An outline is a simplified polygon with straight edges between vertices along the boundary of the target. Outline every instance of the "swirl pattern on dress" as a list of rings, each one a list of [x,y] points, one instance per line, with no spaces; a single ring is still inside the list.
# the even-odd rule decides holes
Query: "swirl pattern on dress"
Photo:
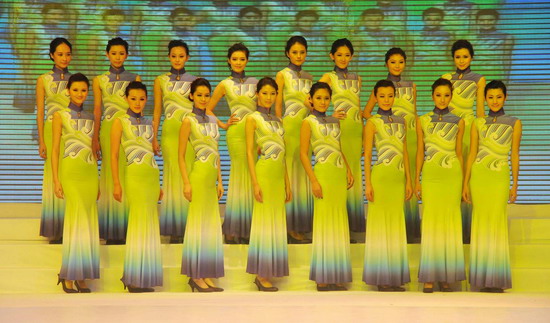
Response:
[[[310,123],[311,133],[310,141],[315,159],[315,163],[321,163],[321,164],[329,162],[339,168],[344,167],[343,159],[339,141],[341,133],[339,123],[320,123],[315,116],[311,115],[304,119]]]
[[[278,118],[274,120],[265,120],[259,112],[255,112],[248,117],[252,118],[256,121],[255,140],[261,151],[261,155],[260,158],[268,160],[266,159],[278,160],[283,158],[285,153],[284,135],[284,131],[282,123]]]
[[[483,164],[488,168],[495,171],[500,171],[503,166],[508,167],[508,155],[511,149],[513,134],[513,127],[506,124],[487,124],[485,119],[479,117],[475,122],[478,131],[479,139],[479,147],[475,162],[477,164]]]
[[[122,123],[122,144],[125,154],[127,162],[127,166],[134,164],[148,163],[152,168],[158,168],[157,164],[154,158],[154,153],[152,148],[153,132],[153,127],[149,124],[140,124],[136,125],[132,123],[128,115],[126,115],[120,118]]]
[[[193,113],[187,117],[191,124],[189,138],[189,142],[193,147],[195,154],[195,160],[205,163],[211,163],[212,167],[217,167],[217,163],[219,158],[218,143],[220,137],[219,128],[216,122],[199,123]]]
[[[405,127],[403,123],[386,123],[381,119],[380,115],[375,115],[370,119],[374,124],[376,129],[375,140],[376,151],[378,152],[377,159],[375,165],[383,164],[386,165],[396,164],[397,169],[404,170],[403,159],[403,142],[405,135]]]
[[[89,164],[96,163],[92,153],[91,148],[94,121],[90,119],[78,119],[72,118],[68,109],[64,109],[60,114],[62,122],[63,131],[62,142],[64,142],[64,154],[63,158],[80,158]]]
[[[456,139],[459,129],[458,124],[446,122],[431,122],[433,111],[421,117],[421,122],[424,134],[425,152],[425,163],[433,162],[438,163],[441,168],[451,168],[453,163],[457,160],[456,151]]]

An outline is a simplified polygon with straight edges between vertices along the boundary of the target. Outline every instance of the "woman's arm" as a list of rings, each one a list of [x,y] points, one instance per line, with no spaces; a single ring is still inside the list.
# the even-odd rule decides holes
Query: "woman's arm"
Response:
[[[312,186],[312,192],[315,197],[322,199],[323,197],[322,188],[315,175],[312,167],[309,153],[310,145],[310,141],[311,131],[309,123],[306,119],[302,123],[300,133],[300,158],[301,162],[310,181]]]
[[[121,120],[118,118],[114,120],[112,127],[110,135],[111,155],[111,168],[114,188],[113,195],[116,201],[122,202],[122,189],[120,181],[119,172],[119,154],[120,142],[122,135],[122,127]]]
[[[417,87],[415,83],[413,83],[413,109],[415,116],[417,113]]]
[[[340,152],[342,153],[342,157],[345,165],[346,165],[347,187],[347,189],[349,189],[353,186],[354,182],[354,178],[348,163],[344,153],[343,152],[341,145],[341,141],[339,141],[340,147]]]
[[[412,184],[410,175],[410,171],[409,158],[407,147],[407,136],[406,138],[407,128],[405,123],[404,132],[405,130],[405,135],[403,141],[403,158],[405,173],[406,182],[405,189],[405,200],[410,200],[411,197],[413,193]]]
[[[212,115],[214,115],[213,110],[214,112],[214,109],[221,99],[221,98],[225,96],[225,87],[223,81],[218,84],[213,93],[212,97],[209,102],[206,108],[207,114]]]
[[[464,162],[462,153],[463,141],[463,137],[465,129],[465,124],[463,119],[461,119],[458,124],[459,129],[457,135],[455,151],[458,159],[460,163],[463,174],[464,174]]]
[[[63,189],[59,179],[59,172],[58,174],[59,166],[59,162],[60,146],[62,131],[62,121],[59,112],[55,112],[53,116],[52,135],[53,135],[52,146],[51,165],[52,163],[52,172],[54,184],[54,191],[55,195],[59,198],[64,198]]]
[[[365,196],[368,201],[373,202],[374,200],[374,191],[372,186],[371,177],[371,165],[373,144],[375,131],[375,127],[373,123],[368,119],[366,123],[363,139],[364,155],[365,181]]]
[[[246,140],[246,147],[247,161],[248,167],[252,182],[254,191],[254,196],[257,202],[263,203],[263,198],[261,189],[258,182],[255,170],[255,165],[257,157],[254,150],[254,137],[256,126],[256,122],[254,118],[248,117],[246,120],[245,128]]]
[[[510,190],[510,203],[514,203],[517,198],[518,181],[519,173],[519,162],[520,146],[522,134],[522,124],[520,120],[517,120],[514,126],[514,130],[513,134],[512,143],[511,162],[512,168],[512,178],[513,182],[512,187]]]
[[[417,142],[416,165],[416,175],[414,188],[415,194],[420,201],[421,199],[421,194],[422,194],[420,181],[421,173],[424,161],[425,149],[423,138],[423,132],[421,123],[419,117],[416,117],[416,124]]]
[[[287,203],[291,201],[292,199],[292,191],[291,187],[287,170],[286,163],[284,163],[285,165],[285,203]]]
[[[37,113],[36,117],[38,134],[39,142],[39,156],[44,159],[47,158],[47,151],[45,142],[44,137],[44,128],[45,106],[44,102],[45,98],[45,91],[43,82],[42,77],[38,77],[36,85],[36,101]]]
[[[154,82],[154,101],[153,124],[153,131],[154,135],[152,144],[155,155],[160,156],[160,146],[158,142],[158,131],[160,126],[160,122],[162,111],[162,103],[163,99],[161,87],[159,78],[156,78]]]
[[[372,115],[372,111],[376,103],[374,92],[372,92],[366,105],[365,106],[363,113],[363,118],[367,119],[371,117]]]
[[[486,81],[485,77],[481,77],[477,84],[477,88],[476,109],[476,117],[480,118],[485,116],[484,109],[485,98],[484,95],[484,90],[486,85]]]
[[[469,183],[471,175],[471,169],[476,157],[478,150],[479,139],[478,134],[477,128],[474,121],[471,127],[470,136],[470,150],[468,155],[468,159],[466,163],[463,182],[462,197],[465,202],[471,203],[471,200]]]
[[[218,200],[220,200],[223,196],[224,192],[224,188],[222,179],[221,170],[221,162],[219,157],[218,156],[217,163],[217,173],[218,171],[217,178],[217,188]]]
[[[184,187],[183,193],[186,199],[191,202],[192,198],[192,189],[187,171],[186,161],[185,158],[185,154],[187,147],[189,138],[191,122],[188,118],[184,118],[181,125],[180,129],[179,138],[178,161],[183,181]]]
[[[275,105],[275,115],[280,118],[282,118],[283,112],[283,99],[284,81],[284,77],[280,71],[276,75],[276,83],[278,86],[278,90]]]
[[[99,83],[99,77],[94,77],[92,87],[94,95],[94,111],[93,109],[94,117],[94,131],[92,141],[92,152],[96,158],[96,160],[101,160],[101,153],[100,155],[101,149],[99,139],[99,135],[101,122],[102,110],[102,95]]]

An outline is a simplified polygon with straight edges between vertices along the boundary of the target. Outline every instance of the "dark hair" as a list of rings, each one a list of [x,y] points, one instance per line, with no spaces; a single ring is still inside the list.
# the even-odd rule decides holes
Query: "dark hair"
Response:
[[[400,48],[393,47],[386,52],[385,57],[385,62],[387,63],[392,55],[396,55],[396,54],[400,55],[404,58],[405,62],[407,60],[407,56],[405,52],[405,51]]]
[[[269,77],[264,77],[257,83],[256,88],[256,92],[258,93],[264,86],[268,85],[272,86],[277,92],[279,90],[276,82],[273,78]]]
[[[351,41],[346,38],[340,38],[342,39],[338,39],[332,43],[331,51],[329,52],[334,55],[338,49],[338,48],[343,47],[347,47],[350,51],[351,55],[355,54],[354,53],[354,49],[352,44]]]
[[[228,50],[227,54],[227,58],[230,59],[233,53],[240,51],[244,52],[247,59],[249,58],[249,50],[241,41],[240,43],[236,43],[231,46]],[[228,62],[228,66],[231,70],[231,66]]]
[[[247,7],[243,7],[239,12],[239,13],[238,17],[240,18],[244,17],[247,13],[253,13],[259,15],[260,18],[264,17],[263,16],[262,11],[256,7],[254,6],[245,6]]]
[[[434,93],[436,88],[440,86],[447,86],[451,90],[451,94],[453,90],[453,86],[450,80],[442,78],[439,78],[433,83],[431,87],[432,89],[432,94]]]
[[[125,96],[128,96],[130,91],[130,90],[137,89],[143,90],[147,97],[147,90],[146,85],[139,81],[131,81],[128,85],[125,90]]]
[[[390,81],[386,79],[383,80],[379,80],[375,85],[373,89],[373,92],[375,96],[376,96],[378,89],[384,87],[389,87],[393,88],[395,94],[395,86],[392,81]]]
[[[493,89],[501,89],[504,95],[506,96],[507,94],[507,90],[506,86],[502,81],[498,80],[491,80],[485,87],[484,92],[484,96],[486,96],[488,92],[488,90]]]
[[[208,88],[211,93],[211,85],[209,81],[207,79],[203,78],[197,78],[191,83],[190,88],[190,94],[194,94],[199,86],[204,86]],[[194,101],[190,98],[189,97],[190,101]]]
[[[498,20],[500,16],[497,10],[495,9],[482,9],[476,12],[476,20],[478,20],[480,16],[487,15],[494,16],[496,20]]]
[[[49,11],[52,10],[65,10],[65,8],[63,4],[59,3],[49,3],[45,4],[41,11],[42,16],[46,16]]]
[[[306,49],[306,53],[308,48],[307,41],[303,36],[291,36],[287,41],[285,48],[285,56],[289,57],[288,56],[287,53],[289,52],[291,47],[295,44],[297,43],[302,44]]]
[[[102,16],[103,16],[104,19],[107,16],[125,16],[125,14],[123,10],[117,9],[108,9],[104,11]]]
[[[178,7],[171,11],[169,18],[169,21],[172,22],[175,20],[177,15],[182,14],[189,15],[189,16],[193,15],[193,13],[190,9],[183,7]]]
[[[169,55],[172,48],[177,47],[183,47],[185,50],[188,57],[189,54],[189,49],[187,43],[181,40],[171,40],[168,45],[168,55]]]
[[[322,82],[316,82],[311,86],[310,91],[309,93],[312,98],[316,92],[317,91],[321,89],[325,89],[328,90],[330,96],[332,97],[332,90],[328,83]]]
[[[445,16],[445,12],[442,10],[438,8],[434,7],[431,7],[423,11],[422,16],[423,21],[427,15],[432,14],[437,14],[441,16],[443,19]]]
[[[319,14],[314,10],[300,10],[302,11],[298,11],[295,15],[295,19],[298,20],[299,18],[308,17],[306,16],[313,17],[318,21],[319,19]]]
[[[452,57],[454,57],[455,52],[460,49],[462,49],[464,48],[468,50],[472,58],[474,57],[474,50],[472,45],[469,41],[460,39],[462,40],[457,40],[457,41],[453,43],[451,50]]]
[[[128,54],[128,42],[123,39],[120,37],[115,37],[117,38],[112,38],[112,39],[108,41],[106,48],[106,52],[109,52],[112,47],[117,45],[124,46],[125,49],[127,54]]]
[[[72,52],[72,45],[66,38],[58,37],[51,41],[49,47],[49,51],[50,55],[54,54],[58,46],[64,43],[65,44],[69,47]],[[50,56],[50,58],[53,62],[53,58]]]
[[[362,19],[363,18],[368,15],[380,15],[383,17],[385,16],[383,11],[379,9],[375,8],[365,9],[361,14]]]
[[[89,80],[84,74],[80,73],[77,73],[70,76],[68,81],[67,88],[70,89],[71,85],[76,82],[82,82],[86,83],[88,88],[89,88]]]

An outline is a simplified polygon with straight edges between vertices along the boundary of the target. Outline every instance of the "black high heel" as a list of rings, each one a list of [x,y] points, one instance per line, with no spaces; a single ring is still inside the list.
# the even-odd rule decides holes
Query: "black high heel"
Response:
[[[423,289],[423,293],[433,293],[433,285],[432,283],[432,287],[426,287],[426,283],[425,282]]]
[[[65,279],[60,278],[58,273],[58,280],[57,285],[62,284],[62,287],[65,293],[78,293],[78,291],[73,289],[68,288],[65,283]]]
[[[448,283],[442,282],[438,282],[439,288],[441,292],[453,292],[453,290],[449,285]]]
[[[287,238],[288,244],[308,244],[312,243],[312,239],[305,238],[303,239],[297,239],[290,235],[288,235],[288,240]]]
[[[318,283],[317,286],[317,291],[330,291],[332,290],[330,285],[328,284],[325,286],[320,286]]]
[[[258,288],[259,291],[270,292],[274,292],[278,291],[278,288],[274,286],[270,287],[267,287],[261,284],[261,283],[256,276],[254,283]]]
[[[125,291],[126,289],[131,293],[139,293],[150,292],[154,292],[154,289],[152,288],[146,288],[134,287],[130,285],[126,285],[124,281],[123,283]]]
[[[210,287],[204,288],[200,287],[194,280],[190,278],[188,283],[192,290],[193,293],[197,288],[198,292],[214,292],[214,289]]]
[[[209,284],[205,281],[206,285],[210,288],[213,289],[213,292],[223,292],[224,290],[223,288],[219,287],[213,286]]]
[[[330,289],[334,291],[347,291],[347,288],[345,286],[336,284],[332,284],[328,286],[331,288]]]
[[[75,279],[75,283],[74,281],[76,287],[78,291],[78,292],[83,293],[91,293],[91,289],[90,288],[86,288],[80,287],[79,283]]]

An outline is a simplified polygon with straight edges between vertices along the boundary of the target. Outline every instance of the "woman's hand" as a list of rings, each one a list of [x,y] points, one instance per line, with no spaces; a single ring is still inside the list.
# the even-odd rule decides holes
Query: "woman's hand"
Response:
[[[185,198],[190,202],[192,201],[192,189],[190,184],[184,184],[183,193]]]
[[[415,186],[415,194],[418,200],[421,200],[422,198],[422,190],[420,181],[416,181]]]
[[[159,194],[158,202],[159,201],[161,201],[164,195],[162,188],[161,187]]]
[[[291,201],[292,199],[292,193],[291,188],[287,185],[285,185],[285,203],[287,203]]]
[[[342,109],[336,109],[332,115],[332,116],[340,120],[344,120],[346,117],[346,112]]]
[[[217,187],[217,192],[218,200],[219,200],[223,197],[224,191],[223,183],[222,182],[218,182]]]
[[[347,189],[350,189],[353,185],[354,184],[354,180],[353,176],[351,172],[348,167],[347,174]]]
[[[96,200],[97,202],[99,200],[101,195],[101,192],[98,188],[98,192]]]
[[[410,200],[413,194],[413,190],[412,185],[410,181],[408,181],[406,182],[405,193],[405,199],[406,201]]]
[[[64,198],[64,194],[62,186],[60,182],[58,181],[54,181],[54,192],[55,194],[58,198],[62,199]]]
[[[263,195],[260,187],[258,183],[254,184],[254,196],[257,202],[263,203]]]
[[[152,142],[153,151],[156,156],[160,156],[161,154],[161,149],[157,139],[155,137]]]
[[[374,191],[371,183],[368,183],[365,188],[365,195],[366,199],[370,202],[374,202]]]
[[[114,184],[114,188],[113,193],[114,199],[119,202],[122,202],[122,189],[120,183],[116,184]]]
[[[233,125],[237,123],[241,120],[240,118],[235,115],[237,114],[232,114],[228,120],[227,123],[228,127],[229,126]]]
[[[509,198],[509,202],[514,204],[517,198],[517,191],[518,187],[517,184],[513,184],[510,190]]]
[[[316,181],[312,183],[312,192],[315,197],[321,199],[323,198],[322,188],[319,182],[317,181]]]
[[[44,159],[48,158],[47,157],[47,150],[46,146],[44,142],[39,142],[39,156]]]
[[[462,193],[462,197],[463,201],[467,203],[471,203],[471,195],[469,186],[468,185],[464,187]]]
[[[96,160],[101,160],[101,150],[100,143],[98,139],[92,139],[92,152]]]

